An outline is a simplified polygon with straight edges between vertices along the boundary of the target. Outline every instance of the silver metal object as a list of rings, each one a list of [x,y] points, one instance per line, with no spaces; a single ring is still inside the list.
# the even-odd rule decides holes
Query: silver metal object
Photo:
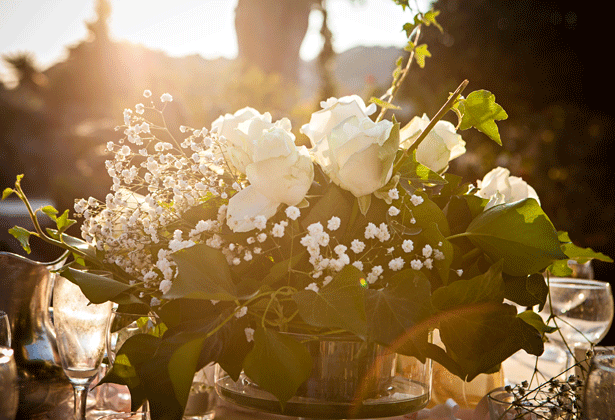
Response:
[[[0,252],[0,309],[8,313],[12,332],[12,346],[18,370],[20,391],[18,419],[45,419],[47,413],[51,412],[72,396],[72,388],[60,366],[53,327],[50,316],[50,305],[54,274],[44,265],[12,253]]]

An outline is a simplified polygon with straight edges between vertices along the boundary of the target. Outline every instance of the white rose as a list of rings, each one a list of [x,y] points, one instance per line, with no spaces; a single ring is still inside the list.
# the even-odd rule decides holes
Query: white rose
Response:
[[[534,198],[540,203],[538,196],[535,190],[522,179],[520,177],[510,176],[510,171],[502,167],[497,167],[485,175],[482,181],[477,181],[477,185],[479,189],[476,193],[479,197],[490,199],[487,208],[491,207],[498,204],[517,202],[526,198]]]
[[[447,167],[449,162],[465,153],[465,142],[460,135],[456,133],[454,125],[450,122],[441,120],[436,123],[434,127],[427,135],[425,139],[421,142],[416,151],[416,157],[418,162],[426,166],[436,172],[440,172]],[[415,117],[404,127],[400,131],[400,143],[402,148],[408,149],[428,125],[430,120],[425,113],[422,117]]]
[[[269,129],[262,129],[266,125],[255,121],[244,131],[249,140],[251,154],[245,170],[250,186],[234,195],[229,201],[227,212],[227,224],[235,232],[246,232],[255,228],[254,217],[261,215],[268,219],[275,214],[279,205],[284,204],[291,206],[299,204],[304,198],[312,183],[314,175],[313,164],[307,149],[303,146],[298,148],[294,143],[295,137],[290,131],[290,124],[287,120],[274,124]]]
[[[376,111],[376,104],[371,104],[366,107],[364,101],[358,95],[352,95],[339,98],[330,98],[326,101],[322,101],[320,105],[323,109],[312,114],[309,124],[302,125],[300,132],[309,137],[314,148],[324,137],[330,133],[332,129],[342,122],[350,117],[355,116],[360,119],[368,116]]]
[[[336,126],[332,131],[320,140],[311,151],[315,159],[334,183],[351,192],[354,196],[359,197],[370,194],[384,186],[391,177],[394,157],[399,145],[397,136],[388,142],[394,123],[385,120],[375,123],[369,118],[352,116]]]
[[[245,167],[251,162],[252,146],[250,140],[250,135],[269,128],[273,125],[271,115],[268,113],[260,114],[257,110],[247,107],[237,111],[233,114],[226,114],[217,118],[212,124],[211,131],[226,139],[227,143],[223,146],[224,156],[229,162],[234,167],[241,173],[245,173]]]

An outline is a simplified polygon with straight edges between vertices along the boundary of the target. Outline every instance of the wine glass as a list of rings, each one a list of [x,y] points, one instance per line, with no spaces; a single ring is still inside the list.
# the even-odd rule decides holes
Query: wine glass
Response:
[[[559,347],[565,356],[566,367],[570,367],[574,357],[572,353],[575,347],[599,343],[607,333],[611,325],[614,314],[614,304],[612,291],[609,282],[587,279],[555,277],[549,279],[549,296],[541,314],[550,326],[557,326],[559,330],[549,336]]]
[[[0,310],[0,346],[11,348],[11,329],[9,321],[8,316],[4,311]]]
[[[615,354],[604,354],[602,355],[596,355],[592,360],[586,383],[583,407],[584,419],[589,420],[615,420]]]
[[[89,386],[96,375],[104,354],[106,325],[111,314],[113,303],[109,301],[101,304],[92,304],[82,292],[79,287],[63,277],[57,276],[55,282],[53,293],[54,325],[56,333],[59,354],[63,370],[74,388],[74,418],[80,420],[85,420],[87,395]]]

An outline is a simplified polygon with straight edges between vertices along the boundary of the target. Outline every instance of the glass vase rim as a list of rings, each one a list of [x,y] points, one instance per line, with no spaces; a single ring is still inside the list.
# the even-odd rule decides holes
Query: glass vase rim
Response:
[[[593,279],[586,279],[567,277],[550,277],[548,280],[549,287],[553,286],[563,288],[572,287],[576,286],[581,285],[591,288],[600,289],[610,289],[611,287],[610,283],[606,281]]]

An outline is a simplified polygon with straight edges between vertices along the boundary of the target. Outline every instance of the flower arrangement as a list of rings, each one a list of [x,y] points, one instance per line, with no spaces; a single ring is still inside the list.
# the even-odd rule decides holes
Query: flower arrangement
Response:
[[[60,273],[78,284],[93,303],[113,300],[122,306],[157,312],[164,326],[154,334],[134,336],[125,343],[105,380],[129,386],[134,407],[149,399],[153,418],[181,418],[195,370],[216,361],[234,379],[242,372],[283,402],[289,399],[309,374],[311,363],[304,347],[282,332],[296,332],[321,336],[341,333],[392,348],[395,352],[436,361],[467,381],[479,374],[499,369],[500,363],[520,349],[540,356],[548,327],[532,309],[519,314],[510,301],[526,307],[543,306],[549,291],[542,272],[567,275],[567,261],[609,257],[573,245],[565,232],[557,232],[541,208],[535,190],[503,168],[496,168],[475,185],[462,183],[460,177],[447,172],[449,162],[465,152],[465,143],[458,132],[474,127],[501,144],[496,121],[508,117],[490,92],[481,89],[463,97],[464,81],[433,118],[416,117],[402,129],[396,119],[385,119],[393,94],[368,105],[357,95],[327,99],[300,130],[312,147],[298,146],[289,119],[273,121],[271,115],[248,107],[219,117],[208,128],[179,127],[184,139],[177,139],[164,122],[164,107],[173,97],[165,92],[155,104],[150,91],[143,92],[148,102],[124,111],[123,138],[106,146],[115,158],[105,164],[114,185],[103,201],[93,198],[76,200],[75,211],[81,222],[81,240],[64,232],[77,221],[49,206],[32,210],[18,178],[14,188],[5,188],[2,199],[15,192],[27,205],[36,231],[15,227],[10,231],[29,251],[29,237],[36,236],[66,250],[71,257]],[[55,221],[58,228],[42,231],[37,218],[41,212]],[[459,117],[457,126],[441,119],[450,109]],[[429,342],[432,330],[438,330],[444,347]],[[112,275],[100,276],[84,269],[104,270]],[[404,79],[397,74],[392,88]]]

